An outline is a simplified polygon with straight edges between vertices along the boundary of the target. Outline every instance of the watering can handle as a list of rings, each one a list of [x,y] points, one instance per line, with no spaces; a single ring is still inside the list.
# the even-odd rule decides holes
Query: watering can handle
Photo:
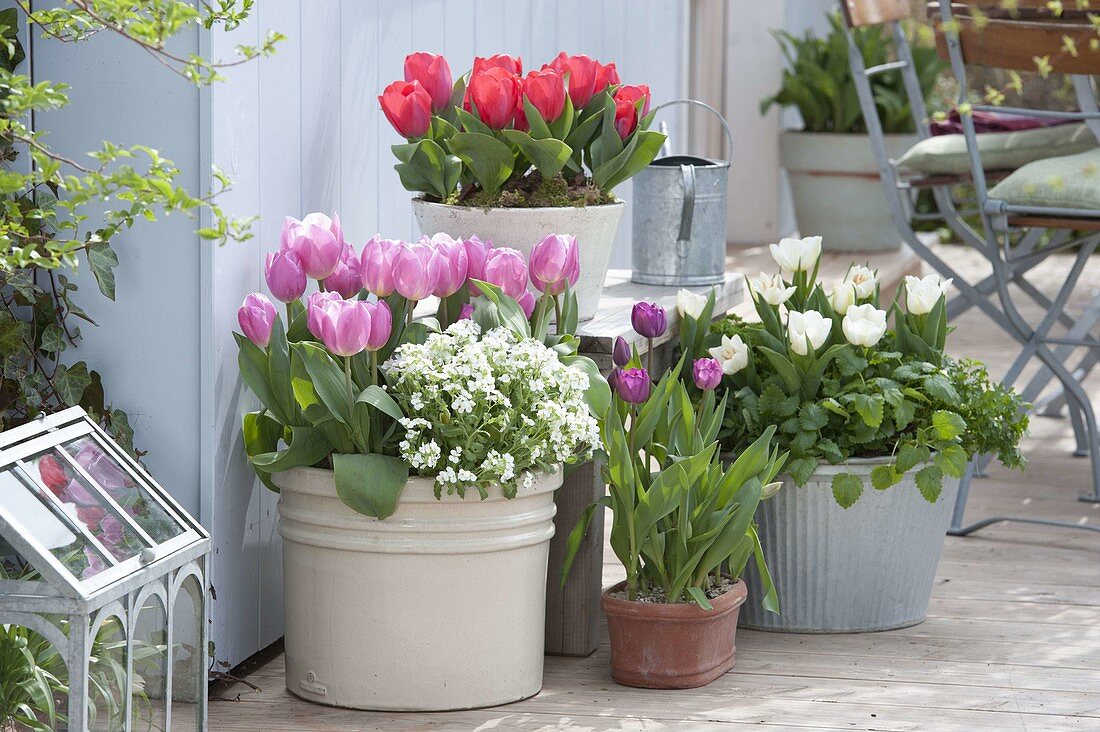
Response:
[[[653,113],[670,106],[683,104],[696,106],[707,110],[717,117],[721,124],[725,133],[727,144],[727,155],[732,157],[733,137],[730,127],[721,113],[712,106],[701,101],[690,99],[677,99],[661,104],[652,109]]]
[[[677,253],[680,258],[686,258],[687,254],[686,245],[690,242],[696,191],[694,166],[683,164],[679,166],[681,167],[683,195],[680,225],[677,244]]]

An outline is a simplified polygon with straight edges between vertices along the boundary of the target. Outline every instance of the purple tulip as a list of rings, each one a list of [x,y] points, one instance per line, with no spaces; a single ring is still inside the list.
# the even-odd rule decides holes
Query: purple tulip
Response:
[[[395,289],[393,279],[393,263],[395,254],[402,242],[382,238],[379,234],[366,243],[360,258],[360,268],[363,286],[371,293],[381,298],[386,297],[393,293]]]
[[[644,403],[649,397],[651,389],[650,376],[645,368],[632,368],[630,369],[619,370],[614,387],[616,392],[623,401],[634,404]]]
[[[337,356],[350,357],[364,350],[371,339],[372,331],[372,317],[366,301],[333,299],[317,305],[316,322],[321,334],[321,340],[327,349]],[[312,301],[310,307],[315,308]]]
[[[525,290],[517,301],[524,312],[526,317],[530,319],[534,311],[536,304],[536,299],[531,291]]]
[[[360,259],[350,244],[345,244],[344,251],[334,271],[324,279],[324,286],[326,290],[338,292],[343,298],[348,299],[354,298],[362,290],[361,269]]]
[[[238,321],[244,335],[253,343],[264,349],[269,344],[276,315],[275,307],[265,295],[257,293],[247,295],[238,311]]]
[[[332,302],[339,301],[343,299],[338,292],[322,292],[313,292],[307,300],[307,327],[309,331],[316,339],[321,340],[322,336],[321,325],[321,317],[324,310],[327,305]]]
[[[619,367],[624,367],[628,364],[632,357],[632,352],[630,347],[626,340],[621,335],[615,339],[612,357],[614,364]]]
[[[431,243],[423,241],[412,243],[400,243],[394,253],[393,268],[393,280],[396,291],[402,296],[411,301],[420,301],[434,293],[440,275],[447,268],[443,257]]]
[[[460,308],[459,314],[455,320],[472,319],[474,307],[471,303],[463,303]]]
[[[444,233],[440,233],[433,236],[429,241],[442,256],[446,266],[441,269],[439,279],[433,292],[435,296],[442,298],[448,297],[461,289],[466,282],[468,271],[468,258],[464,243],[460,240],[456,240]]]
[[[375,303],[364,303],[370,315],[371,324],[369,337],[365,347],[366,351],[377,351],[384,347],[389,340],[392,330],[392,313],[388,304],[384,301],[379,301]]]
[[[281,240],[282,249],[296,252],[307,276],[317,280],[322,280],[330,275],[336,269],[344,249],[344,241],[338,218],[334,220],[322,213],[310,213],[301,222],[291,217],[285,217]]]
[[[620,372],[621,374],[621,369],[615,366],[607,377],[607,382],[610,388],[613,392],[617,393],[617,383]]]
[[[493,247],[491,242],[484,242],[476,236],[472,236],[463,242],[468,261],[468,270],[467,275],[468,279],[475,279],[484,280],[484,273],[486,258]],[[471,296],[478,296],[482,294],[479,288],[473,284],[468,284],[468,290]]]
[[[569,235],[549,234],[532,248],[530,259],[530,276],[532,284],[541,292],[554,296],[565,292],[567,281],[570,287],[575,286],[579,276],[579,248],[575,237]]]
[[[498,286],[508,296],[518,300],[526,290],[528,278],[528,270],[523,254],[514,249],[505,247],[492,248],[486,257],[483,280]]]
[[[693,376],[695,385],[700,389],[706,391],[714,389],[720,384],[723,374],[722,366],[715,358],[701,358],[694,360],[693,366]]]
[[[667,317],[664,309],[655,303],[639,302],[633,306],[631,317],[632,326],[637,333],[647,338],[655,338],[664,334],[667,328]]]
[[[268,253],[265,264],[265,278],[269,289],[273,296],[281,302],[288,303],[299,299],[306,289],[307,279],[299,258],[295,252],[286,250]]]

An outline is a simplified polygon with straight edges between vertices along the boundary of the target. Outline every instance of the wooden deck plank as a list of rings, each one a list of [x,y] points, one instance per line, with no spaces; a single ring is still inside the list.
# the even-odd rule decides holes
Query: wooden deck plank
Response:
[[[776,729],[953,730],[1043,730],[1100,729],[1100,533],[1002,523],[968,538],[947,538],[926,622],[915,627],[884,633],[844,635],[796,635],[739,631],[736,669],[706,688],[679,692],[655,692],[616,686],[610,679],[605,625],[601,624],[601,644],[590,658],[547,658],[544,690],[533,699],[493,709],[441,714],[386,714],[324,708],[295,699],[283,689],[281,656],[248,676],[262,691],[255,692],[242,685],[218,690],[219,697],[241,701],[211,701],[210,729],[219,732],[397,730],[728,730],[752,725]],[[1024,447],[1032,466],[1023,474],[992,467],[988,478],[974,481],[966,518],[973,520],[1000,512],[1100,524],[1100,508],[1075,500],[1088,484],[1088,461],[1068,457],[1074,442],[1066,419],[1035,418]],[[981,314],[972,311],[957,321],[957,354],[986,357],[995,376],[1005,370],[1017,347]],[[1100,259],[1087,267],[1083,286],[1068,308],[1073,311],[1100,285]],[[1036,281],[1048,291],[1057,284],[1065,260],[1055,259],[1038,268]],[[945,253],[966,272],[982,272],[981,262],[962,248]],[[602,571],[605,585],[622,577],[622,569],[606,551]],[[1099,375],[1086,385],[1100,399]],[[885,258],[881,267],[908,267]]]

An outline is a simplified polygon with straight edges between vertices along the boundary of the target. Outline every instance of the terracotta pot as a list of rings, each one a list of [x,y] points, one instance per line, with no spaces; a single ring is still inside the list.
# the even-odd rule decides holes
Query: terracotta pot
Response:
[[[732,668],[735,662],[735,637],[740,606],[747,600],[747,586],[739,579],[732,589],[712,600],[713,610],[707,611],[692,603],[663,604],[629,601],[612,597],[611,593],[621,591],[625,586],[625,581],[604,590],[600,605],[607,617],[610,637],[612,677],[616,682],[627,686],[658,689],[685,689],[707,685]]]

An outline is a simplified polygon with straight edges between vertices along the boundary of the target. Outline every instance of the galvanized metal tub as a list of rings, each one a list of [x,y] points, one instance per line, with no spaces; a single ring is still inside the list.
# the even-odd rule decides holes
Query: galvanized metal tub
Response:
[[[697,286],[723,283],[725,275],[727,192],[729,160],[715,160],[689,155],[674,155],[656,159],[633,177],[632,238],[632,280],[639,283],[673,286]],[[654,111],[676,104],[689,104],[705,108],[718,117],[726,133],[727,141],[732,149],[732,134],[725,120],[713,107],[694,100],[677,100],[658,106]]]
[[[873,467],[890,462],[885,459],[863,459],[836,466],[822,465],[801,489],[787,478],[777,496],[761,503],[756,516],[763,549],[779,595],[780,616],[761,609],[761,584],[752,561],[746,575],[750,597],[742,609],[741,625],[750,629],[806,633],[868,632],[900,628],[918,624],[925,618],[936,571],[958,488],[958,480],[945,477],[943,492],[934,505],[923,499],[915,483],[916,469],[905,474],[900,483],[882,492],[870,486],[869,474]],[[850,472],[863,476],[866,488],[857,502],[848,509],[841,508],[832,497],[831,481],[835,473]]]

